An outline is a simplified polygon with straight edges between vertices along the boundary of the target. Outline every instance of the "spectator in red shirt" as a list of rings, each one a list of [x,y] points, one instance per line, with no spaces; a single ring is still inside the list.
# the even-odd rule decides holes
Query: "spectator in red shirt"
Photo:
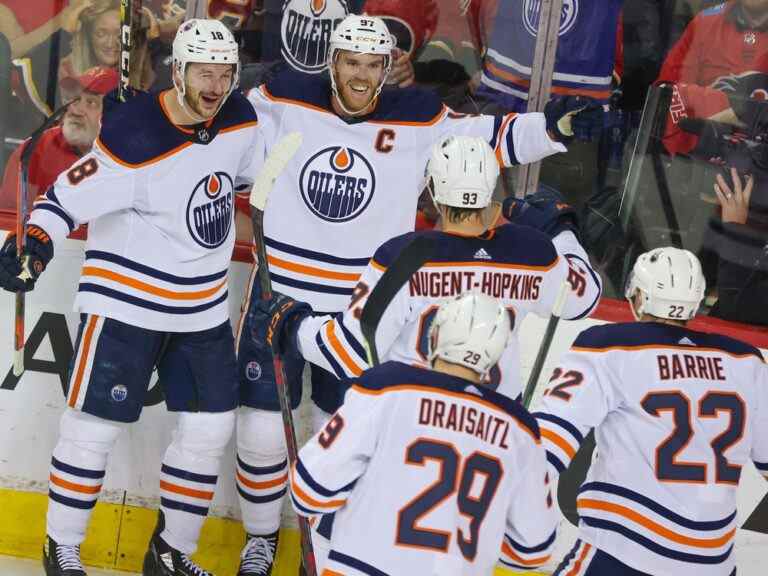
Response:
[[[65,112],[61,124],[46,130],[40,138],[30,160],[28,200],[32,201],[50,187],[60,173],[68,168],[90,150],[98,134],[100,127],[104,95],[117,88],[119,77],[114,68],[95,67],[78,77],[69,77],[62,82],[62,89],[72,94],[76,87],[80,93]],[[21,153],[27,142],[25,142],[14,151],[7,164],[0,194],[0,209],[15,210],[16,205]]]
[[[94,66],[117,67],[120,55],[120,0],[92,0],[91,4],[86,6],[79,14],[76,21],[72,26],[73,32],[71,53],[62,58],[59,67],[59,81],[68,76],[78,76]]]
[[[670,83],[674,85],[665,138],[666,148],[673,153],[687,153],[693,151],[699,138],[680,129],[680,121],[685,118],[705,119],[736,125],[750,125],[750,120],[743,112],[743,106],[733,106],[734,101],[752,98],[765,100],[768,87],[768,0],[736,0],[702,11],[690,22],[683,35],[673,47],[664,62],[656,83]]]

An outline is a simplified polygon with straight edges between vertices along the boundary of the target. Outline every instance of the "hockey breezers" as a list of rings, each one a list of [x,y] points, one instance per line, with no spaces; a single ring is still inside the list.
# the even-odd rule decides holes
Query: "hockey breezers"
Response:
[[[266,158],[264,164],[251,189],[250,200],[254,239],[257,251],[258,265],[257,273],[263,299],[267,300],[271,298],[272,292],[263,228],[263,219],[266,203],[275,181],[303,142],[301,133],[291,132],[275,145]],[[298,449],[289,393],[277,339],[272,339],[274,370],[286,441],[289,463],[291,469],[298,460]],[[299,516],[298,520],[301,538],[302,554],[302,562],[306,576],[317,576],[309,523],[305,517]]]

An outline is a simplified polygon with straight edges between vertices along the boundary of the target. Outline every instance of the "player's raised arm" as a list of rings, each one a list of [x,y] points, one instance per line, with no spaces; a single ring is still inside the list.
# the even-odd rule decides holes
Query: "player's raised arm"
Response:
[[[386,396],[366,394],[363,387],[353,385],[346,395],[344,404],[331,418],[322,430],[315,435],[300,451],[298,460],[290,474],[291,499],[296,513],[305,516],[318,516],[333,512],[344,506],[356,480],[364,473],[376,447],[380,428],[379,421],[381,414],[385,413]]]
[[[602,108],[589,98],[569,96],[554,98],[547,104],[543,113],[512,113],[501,116],[459,114],[448,109],[436,127],[439,134],[436,140],[449,134],[478,136],[486,139],[494,150],[500,165],[507,166],[536,162],[555,153],[568,151],[565,145],[574,138],[572,123],[576,116],[594,116],[603,113]]]

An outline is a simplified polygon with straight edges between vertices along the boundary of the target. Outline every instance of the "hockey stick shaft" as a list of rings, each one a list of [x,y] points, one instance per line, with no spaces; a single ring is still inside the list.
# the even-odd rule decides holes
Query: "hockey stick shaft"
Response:
[[[375,340],[376,330],[387,308],[400,290],[410,279],[415,272],[431,259],[434,254],[436,245],[434,240],[426,236],[418,236],[405,247],[379,280],[370,294],[363,308],[360,318],[360,327],[365,340],[369,366],[377,366],[379,362],[379,356]]]
[[[287,384],[282,359],[276,345],[277,339],[274,339],[275,345],[273,349],[273,365],[287,448],[290,469],[298,462],[298,448],[291,407],[290,394]],[[263,231],[263,220],[264,212],[252,206],[251,210],[254,238],[256,245],[258,262],[257,274],[263,300],[269,300],[272,296],[271,280],[269,274],[268,263]],[[315,561],[311,538],[311,529],[306,518],[298,515],[302,550],[302,560],[307,576],[316,576],[316,570]]]
[[[534,395],[541,372],[543,368],[557,328],[570,288],[570,284],[565,280],[559,290],[551,315],[549,319],[526,386],[523,396],[523,405],[528,409]]]
[[[26,242],[25,227],[29,212],[29,167],[32,155],[42,134],[56,122],[64,113],[69,105],[68,103],[57,110],[37,129],[33,132],[25,144],[20,157],[17,196],[16,241],[17,256],[21,259],[25,249]],[[25,292],[17,292],[15,296],[14,337],[14,349],[13,372],[16,377],[20,376],[24,370],[25,320],[25,305],[26,301]]]
[[[131,56],[131,51],[135,44],[136,32],[135,27],[141,26],[142,16],[142,0],[121,0],[120,9],[120,21],[121,29],[120,40],[121,44],[120,55],[120,83],[118,89],[118,96],[120,101],[124,102],[126,99],[130,90]]]
[[[274,146],[265,160],[261,170],[252,187],[250,198],[252,226],[258,261],[257,266],[257,277],[260,284],[262,299],[269,300],[272,296],[272,288],[269,272],[263,224],[264,212],[268,198],[276,179],[282,172],[302,143],[302,134],[294,132],[287,135]],[[277,339],[273,339],[273,364],[279,401],[283,423],[290,469],[298,462],[298,446],[291,407],[290,393],[286,380],[282,359],[277,344]],[[317,576],[309,523],[305,517],[298,516],[302,548],[302,561],[307,576]]]

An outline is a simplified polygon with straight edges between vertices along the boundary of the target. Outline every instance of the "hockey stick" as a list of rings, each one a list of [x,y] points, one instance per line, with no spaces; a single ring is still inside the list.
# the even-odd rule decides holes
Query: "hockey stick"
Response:
[[[431,237],[421,235],[415,238],[403,249],[396,259],[388,268],[376,284],[364,306],[360,318],[361,331],[365,340],[369,366],[376,366],[380,363],[375,341],[375,334],[379,323],[388,306],[402,287],[408,282],[412,275],[428,261],[434,255],[436,243]]]
[[[272,292],[263,228],[263,219],[266,203],[275,181],[301,145],[303,137],[300,132],[291,132],[274,146],[265,160],[263,167],[253,184],[250,195],[251,215],[258,260],[257,271],[263,300],[270,300]],[[298,450],[295,430],[291,408],[290,395],[285,376],[282,360],[276,338],[273,342],[273,363],[290,468],[298,461]],[[307,576],[317,576],[316,567],[311,538],[311,531],[307,518],[298,515],[302,549],[302,562]]]
[[[17,190],[16,248],[18,256],[21,260],[26,244],[25,226],[29,211],[28,202],[29,178],[29,167],[32,155],[42,134],[60,119],[70,104],[69,102],[54,112],[40,127],[33,132],[25,144],[20,157],[19,170],[19,184]],[[14,341],[14,350],[13,373],[18,378],[24,371],[25,319],[25,292],[17,292],[15,296]],[[21,278],[26,280],[30,277],[24,260],[22,260],[22,269]]]
[[[120,39],[121,43],[120,58],[120,83],[118,89],[118,96],[120,101],[124,103],[130,92],[130,69],[131,51],[134,46],[135,33],[134,25],[141,26],[142,18],[142,0],[121,0],[120,9],[120,14],[121,34]]]
[[[543,336],[542,340],[523,395],[522,403],[525,408],[529,408],[532,399],[542,370],[547,356],[570,289],[570,285],[567,280],[562,283],[560,288]]]

